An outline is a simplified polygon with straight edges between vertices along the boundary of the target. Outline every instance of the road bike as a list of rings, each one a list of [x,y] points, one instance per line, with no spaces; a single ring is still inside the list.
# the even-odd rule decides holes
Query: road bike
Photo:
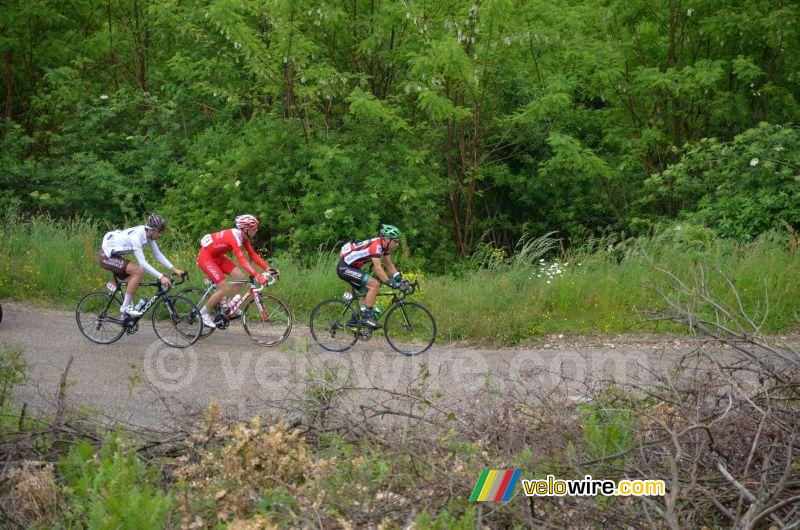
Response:
[[[217,304],[214,320],[217,329],[224,330],[230,325],[231,321],[241,318],[245,334],[254,342],[262,346],[277,346],[286,340],[291,332],[293,321],[291,311],[287,303],[274,295],[261,293],[265,286],[273,284],[276,280],[274,276],[268,275],[269,281],[264,287],[258,285],[252,276],[247,280],[229,280],[228,284],[237,285],[249,284],[249,288],[246,294],[239,299],[233,306],[227,307]],[[206,278],[205,283],[209,286],[205,289],[193,287],[183,289],[178,294],[194,301],[198,308],[202,308],[210,296],[216,289],[216,285]],[[214,332],[214,328],[204,326],[201,337],[205,338]]]
[[[404,282],[398,291],[378,293],[378,296],[391,296],[388,311],[379,313],[375,316],[376,320],[384,319],[382,326],[387,341],[391,348],[404,355],[410,356],[422,354],[430,348],[435,340],[437,332],[435,321],[428,309],[418,303],[405,300],[419,288],[418,282],[410,283]],[[351,288],[351,292],[346,292],[342,298],[331,298],[320,303],[311,311],[310,328],[313,339],[324,349],[335,352],[342,352],[352,347],[358,340],[367,341],[371,339],[374,330],[363,324],[363,316],[357,301],[359,294],[355,288]]]
[[[114,276],[113,282],[106,283],[109,292],[101,291],[90,292],[81,299],[76,310],[76,321],[81,332],[87,339],[98,344],[110,344],[120,339],[124,333],[131,335],[139,332],[139,322],[152,307],[152,325],[157,336],[170,347],[184,348],[192,345],[200,338],[203,328],[198,309],[192,301],[178,294],[172,295],[168,294],[170,287],[163,288],[159,282],[141,282],[140,287],[158,287],[156,293],[140,308],[142,315],[138,317],[122,315],[120,311],[123,297],[122,289],[127,283]],[[188,274],[184,274],[175,286],[182,284],[188,278]]]

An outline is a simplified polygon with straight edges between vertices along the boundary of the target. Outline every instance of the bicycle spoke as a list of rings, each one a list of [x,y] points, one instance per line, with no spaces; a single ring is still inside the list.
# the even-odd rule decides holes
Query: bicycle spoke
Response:
[[[175,295],[163,298],[156,303],[153,309],[152,323],[157,336],[167,345],[180,348],[192,345],[200,336],[202,329],[202,323],[198,317],[198,311],[194,303],[184,297]]]
[[[205,290],[195,287],[189,287],[178,292],[175,296],[180,296],[186,298],[195,304],[199,310],[207,301],[211,293],[211,290]],[[201,336],[201,338],[205,338],[214,332],[215,329],[207,326],[203,326]],[[199,312],[198,317],[199,319]]]
[[[289,335],[292,325],[292,318],[290,309],[283,301],[272,295],[259,294],[257,299],[252,299],[247,302],[242,313],[243,328],[248,337],[259,345],[274,346],[283,342]]]
[[[392,348],[405,355],[416,355],[428,350],[436,338],[436,327],[434,319],[428,310],[421,305],[411,302],[406,302],[392,308],[387,315],[384,327],[387,340]]]
[[[119,300],[109,293],[101,292],[94,292],[88,294],[80,301],[76,310],[76,322],[82,334],[95,343],[106,344],[114,342],[120,338],[124,332],[124,327],[121,323],[120,304]]]
[[[312,336],[319,345],[329,351],[339,352],[347,350],[354,345],[357,339],[358,322],[355,310],[342,299],[329,299],[319,304],[312,312],[310,324]],[[356,324],[355,326],[347,324]]]

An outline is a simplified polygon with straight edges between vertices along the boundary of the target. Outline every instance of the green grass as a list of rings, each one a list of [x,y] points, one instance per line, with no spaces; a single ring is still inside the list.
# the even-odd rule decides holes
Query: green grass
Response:
[[[769,235],[748,243],[721,239],[686,238],[673,228],[653,237],[614,244],[604,240],[553,258],[554,240],[545,237],[525,243],[514,256],[483,247],[470,262],[456,265],[448,275],[403,272],[421,281],[422,289],[413,297],[431,309],[443,338],[487,341],[496,344],[509,344],[551,333],[579,333],[610,334],[637,329],[652,331],[675,331],[675,327],[643,321],[644,312],[661,306],[661,297],[651,288],[666,283],[667,277],[653,266],[669,270],[688,281],[703,268],[717,267],[732,279],[748,312],[756,312],[768,296],[770,309],[764,331],[777,332],[797,327],[800,298],[800,257],[790,236]],[[0,298],[37,301],[71,310],[83,294],[91,290],[102,289],[111,276],[96,265],[95,256],[102,235],[107,228],[86,220],[56,221],[41,217],[24,220],[8,219],[0,225]],[[284,256],[268,260],[282,271],[281,279],[271,290],[289,302],[298,321],[306,320],[313,306],[325,298],[340,295],[349,288],[335,274],[336,255],[320,253],[310,264],[301,265]],[[193,285],[201,285],[203,276],[195,264],[197,244],[193,239],[169,231],[159,243],[176,265],[190,271]],[[727,303],[735,300],[721,275],[710,275],[711,288]],[[403,256],[397,257],[398,265],[403,271]]]

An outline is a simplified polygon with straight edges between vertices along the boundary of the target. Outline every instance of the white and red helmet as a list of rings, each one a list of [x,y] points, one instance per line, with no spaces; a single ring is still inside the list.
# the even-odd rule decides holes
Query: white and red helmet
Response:
[[[255,216],[248,214],[243,214],[235,217],[235,223],[236,227],[244,230],[249,232],[257,229],[259,225],[259,220]]]

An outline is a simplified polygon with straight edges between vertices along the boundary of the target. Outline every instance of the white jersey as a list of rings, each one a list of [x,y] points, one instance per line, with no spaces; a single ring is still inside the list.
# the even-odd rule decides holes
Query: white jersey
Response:
[[[143,224],[132,228],[112,231],[105,234],[102,244],[102,250],[106,257],[109,257],[132,253],[134,254],[139,264],[150,274],[157,278],[161,277],[162,273],[149,264],[146,259],[142,250],[144,245],[148,244],[157,260],[165,267],[172,269],[173,265],[161,252],[155,240],[147,239],[146,228]]]

